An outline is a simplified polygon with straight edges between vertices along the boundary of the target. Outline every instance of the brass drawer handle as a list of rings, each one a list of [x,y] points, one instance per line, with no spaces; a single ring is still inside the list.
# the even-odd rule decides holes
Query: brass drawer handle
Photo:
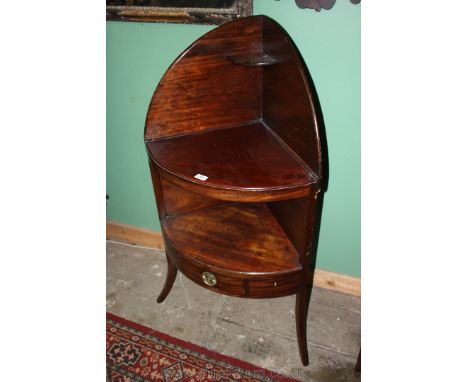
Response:
[[[202,274],[202,278],[203,282],[207,285],[212,286],[216,285],[217,281],[216,277],[212,274],[208,272],[203,272]]]

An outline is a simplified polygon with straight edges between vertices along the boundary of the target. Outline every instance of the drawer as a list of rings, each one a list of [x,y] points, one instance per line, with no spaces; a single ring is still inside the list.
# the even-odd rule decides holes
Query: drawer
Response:
[[[224,294],[241,297],[246,297],[242,277],[229,276],[218,272],[208,266],[200,264],[186,257],[180,256],[180,270],[190,279],[196,283],[204,287]]]
[[[284,296],[296,293],[301,284],[302,278],[302,271],[291,272],[291,273],[271,275],[258,277],[253,277],[248,280],[248,296],[255,298],[267,298]]]
[[[267,298],[284,296],[296,293],[300,286],[302,278],[302,271],[297,271],[284,274],[275,274],[256,276],[239,274],[239,276],[235,275],[230,275],[210,267],[210,266],[201,264],[194,260],[187,257],[180,257],[180,270],[190,279],[196,283],[204,287],[218,292],[224,294],[241,297],[263,298]]]

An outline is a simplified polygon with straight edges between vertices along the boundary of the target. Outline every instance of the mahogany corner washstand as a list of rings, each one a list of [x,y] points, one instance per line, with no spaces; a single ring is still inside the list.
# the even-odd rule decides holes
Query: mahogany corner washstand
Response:
[[[178,57],[166,72],[153,95],[148,111],[144,135],[168,263],[167,279],[157,301],[162,302],[171,290],[178,270],[200,286],[222,294],[250,298],[270,298],[295,294],[297,336],[302,364],[308,365],[306,320],[314,267],[322,172],[322,158],[316,107],[306,70],[293,43],[280,25],[266,16],[254,16],[227,23],[209,32],[195,42]]]

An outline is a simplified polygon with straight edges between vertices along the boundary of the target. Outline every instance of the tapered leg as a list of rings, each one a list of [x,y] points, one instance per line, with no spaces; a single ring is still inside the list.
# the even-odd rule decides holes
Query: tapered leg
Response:
[[[157,303],[162,303],[165,299],[171,290],[177,275],[177,269],[176,267],[171,260],[169,256],[166,255],[168,268],[167,269],[167,274],[164,286],[157,299]]]
[[[296,318],[296,328],[297,338],[301,360],[303,365],[306,366],[309,364],[308,350],[307,343],[307,315],[311,292],[311,285],[308,285],[296,294],[295,316]]]
[[[359,353],[355,367],[355,377],[359,377],[361,372],[361,348],[359,352]]]

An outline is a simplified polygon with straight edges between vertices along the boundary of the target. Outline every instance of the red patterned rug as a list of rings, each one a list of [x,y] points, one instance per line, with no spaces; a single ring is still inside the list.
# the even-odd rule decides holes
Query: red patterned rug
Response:
[[[296,380],[250,364],[234,358],[223,355],[175,338],[111,314],[107,312],[106,335],[106,357],[108,381],[113,382],[153,381],[174,382],[230,381],[241,382],[271,382],[275,381],[288,382],[299,382]]]

